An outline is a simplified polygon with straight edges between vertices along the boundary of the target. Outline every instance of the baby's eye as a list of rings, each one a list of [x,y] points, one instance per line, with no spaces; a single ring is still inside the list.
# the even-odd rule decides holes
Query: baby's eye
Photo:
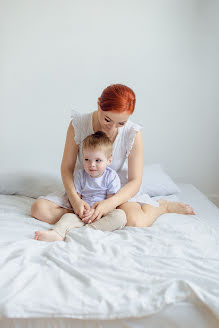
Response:
[[[109,121],[106,117],[105,120],[106,122],[110,122],[110,119]]]
[[[99,163],[102,161],[99,159],[97,159],[96,162]]]
[[[119,123],[119,125],[123,126],[125,123]]]
[[[83,160],[88,161],[88,158],[86,158]]]

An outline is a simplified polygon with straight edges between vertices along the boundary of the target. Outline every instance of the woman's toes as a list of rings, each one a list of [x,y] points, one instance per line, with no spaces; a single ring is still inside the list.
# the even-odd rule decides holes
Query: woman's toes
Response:
[[[168,202],[168,212],[171,213],[176,213],[181,214],[190,215],[194,214],[194,210],[192,209],[190,205],[180,202]]]
[[[186,210],[187,214],[195,214],[193,209],[190,205],[186,204],[185,203],[186,207]],[[183,204],[183,203],[182,202],[182,204]]]
[[[35,234],[35,238],[33,239],[38,240],[38,231],[36,231]]]

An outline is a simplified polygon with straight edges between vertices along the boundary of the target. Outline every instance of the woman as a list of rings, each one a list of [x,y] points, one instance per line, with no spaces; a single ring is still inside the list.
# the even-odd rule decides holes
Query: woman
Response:
[[[161,215],[167,213],[194,214],[193,209],[188,205],[178,202],[171,202],[164,200],[154,201],[147,195],[139,192],[141,186],[143,165],[143,146],[141,130],[141,126],[130,121],[129,119],[134,110],[135,104],[135,94],[129,87],[119,84],[113,84],[104,89],[100,98],[98,98],[98,109],[92,113],[86,114],[73,113],[71,121],[68,128],[64,152],[61,167],[61,173],[66,193],[61,195],[54,193],[36,200],[33,204],[31,210],[32,216],[39,220],[46,222],[50,224],[54,224],[61,218],[63,214],[74,211],[86,223],[86,218],[83,214],[85,211],[90,209],[88,204],[78,197],[73,181],[74,170],[81,168],[83,164],[81,147],[83,139],[88,135],[100,130],[106,133],[113,143],[113,159],[110,166],[117,171],[121,181],[122,187],[115,195],[108,199],[98,202],[93,205],[94,211],[93,215],[89,219],[90,223],[101,218],[104,215],[116,208],[122,209],[126,213],[128,226],[141,227],[145,227],[149,226]]]

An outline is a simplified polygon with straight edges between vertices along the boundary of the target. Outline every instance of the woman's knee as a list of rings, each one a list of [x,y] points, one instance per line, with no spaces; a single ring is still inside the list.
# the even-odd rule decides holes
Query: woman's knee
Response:
[[[126,203],[118,207],[118,209],[120,209],[124,211],[126,215],[126,226],[141,227],[143,226],[142,219],[143,219],[142,214],[143,214],[142,212],[139,204]]]
[[[150,205],[146,205],[148,206],[147,211],[146,210],[144,211],[139,203],[129,202],[128,202],[119,206],[118,208],[123,210],[126,214],[127,222],[126,226],[141,227],[148,227],[152,225],[158,215],[157,216],[158,210],[154,207]]]
[[[145,227],[145,224],[143,223],[143,219],[141,214],[137,213],[133,214],[135,213],[130,213],[127,217],[127,224],[126,224],[127,226],[138,227]]]
[[[33,217],[39,220],[44,221],[45,221],[45,216],[49,221],[51,214],[51,206],[49,206],[48,201],[49,200],[42,199],[38,199],[32,204],[31,209],[31,213],[32,217]]]

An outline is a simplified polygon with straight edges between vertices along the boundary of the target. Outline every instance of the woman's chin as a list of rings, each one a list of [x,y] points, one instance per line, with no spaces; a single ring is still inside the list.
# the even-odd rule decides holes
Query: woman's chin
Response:
[[[102,132],[105,132],[108,137],[110,138],[114,136],[116,132],[116,130],[112,130],[106,129]]]

